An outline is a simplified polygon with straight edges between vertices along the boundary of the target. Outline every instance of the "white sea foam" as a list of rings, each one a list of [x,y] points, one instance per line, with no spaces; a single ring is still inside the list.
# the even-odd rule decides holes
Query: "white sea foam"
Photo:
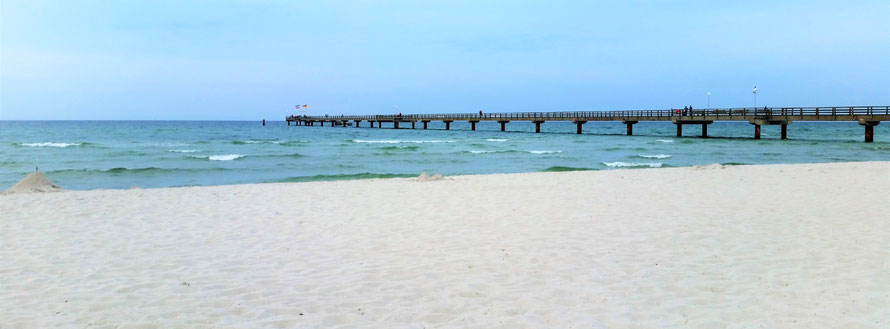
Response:
[[[402,141],[394,140],[365,140],[355,139],[351,142],[358,143],[377,143],[392,144],[396,144],[401,142]]]
[[[673,143],[674,141],[672,140],[668,140],[660,139],[655,141],[658,141],[656,142],[669,143]]]
[[[662,166],[662,163],[655,162],[649,163],[643,163],[623,162],[617,161],[615,162],[602,162],[605,166],[614,168],[621,167],[641,167],[658,168]]]
[[[18,143],[16,144],[20,146],[35,147],[52,147],[63,148],[73,146],[79,146],[83,144],[81,143],[65,143],[47,142],[43,142],[41,143]]]
[[[244,157],[244,155],[236,154],[230,154],[228,155],[213,155],[208,157],[209,160],[216,161],[229,161]]]
[[[244,155],[236,154],[230,154],[226,155],[222,155],[200,156],[191,156],[191,157],[211,160],[212,161],[231,161],[240,158],[244,157]]]
[[[367,140],[355,139],[351,142],[358,143],[378,143],[387,144],[410,143],[450,143],[457,142],[454,140],[425,140],[427,141],[421,140],[413,141],[391,140]]]
[[[526,151],[526,152],[534,154],[549,154],[562,153],[562,151],[556,150],[530,150]]]
[[[491,139],[486,139],[486,141],[495,142],[505,142],[509,140],[507,139],[499,139],[489,138]]]
[[[636,156],[642,158],[655,159],[666,159],[672,157],[672,155],[664,154],[656,154],[654,155],[638,155]]]
[[[169,152],[184,153],[192,153],[199,152],[199,150],[168,150]]]
[[[488,150],[471,150],[468,152],[475,154],[493,153],[497,152],[498,151]]]

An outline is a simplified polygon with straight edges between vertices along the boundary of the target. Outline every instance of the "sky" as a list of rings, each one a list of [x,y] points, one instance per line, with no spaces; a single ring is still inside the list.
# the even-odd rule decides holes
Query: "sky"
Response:
[[[283,120],[299,104],[308,104],[308,114],[371,114],[418,113],[656,109],[683,107],[753,107],[753,87],[757,85],[757,106],[890,105],[890,1],[329,1],[71,1],[1,0],[0,5],[0,120]]]

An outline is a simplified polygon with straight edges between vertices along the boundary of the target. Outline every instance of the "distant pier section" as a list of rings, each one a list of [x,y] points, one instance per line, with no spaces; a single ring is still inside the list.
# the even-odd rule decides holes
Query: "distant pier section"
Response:
[[[751,123],[754,129],[754,139],[760,139],[761,125],[781,125],[781,139],[787,139],[787,127],[794,121],[855,121],[864,127],[864,142],[873,142],[875,126],[881,122],[890,120],[890,106],[844,106],[842,107],[820,107],[740,108],[648,110],[560,112],[469,113],[437,114],[357,115],[323,116],[292,115],[285,118],[289,126],[292,122],[297,126],[324,126],[326,122],[331,126],[350,126],[361,127],[361,122],[368,122],[371,128],[383,128],[384,122],[393,129],[408,128],[415,129],[418,122],[422,124],[422,129],[426,129],[430,121],[441,121],[449,131],[452,122],[469,122],[471,130],[476,130],[476,124],[482,121],[495,121],[499,123],[501,131],[506,131],[506,124],[512,122],[528,122],[534,124],[536,133],[540,132],[541,125],[549,121],[564,121],[576,123],[576,134],[581,134],[583,124],[593,121],[616,121],[626,125],[626,135],[633,135],[633,125],[642,121],[667,121],[675,124],[678,138],[683,136],[683,125],[701,125],[701,137],[708,137],[708,125],[716,121],[739,121]]]

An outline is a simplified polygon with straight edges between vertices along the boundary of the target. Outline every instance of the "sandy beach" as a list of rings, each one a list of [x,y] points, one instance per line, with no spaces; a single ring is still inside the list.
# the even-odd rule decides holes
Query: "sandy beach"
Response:
[[[890,328],[890,161],[822,164],[687,167],[683,168],[458,176],[436,181],[397,179],[120,190],[102,190],[0,195],[0,328],[88,327],[93,328],[355,328],[439,328]]]

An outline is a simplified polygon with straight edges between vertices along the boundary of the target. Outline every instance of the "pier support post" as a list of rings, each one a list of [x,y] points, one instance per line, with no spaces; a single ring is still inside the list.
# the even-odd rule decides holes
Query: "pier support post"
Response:
[[[319,121],[321,127],[322,126],[323,128],[324,124],[324,121]]]
[[[445,130],[450,130],[450,123],[453,121],[447,120],[442,122],[446,123],[445,124]]]
[[[859,119],[859,124],[863,126],[865,131],[864,142],[868,143],[872,143],[873,142],[874,132],[874,126],[878,125],[881,121],[868,121],[863,119]]]
[[[540,133],[540,129],[541,123],[545,122],[543,121],[534,121],[535,127],[535,133]]]
[[[707,138],[708,136],[708,124],[704,123],[702,125],[702,138]]]
[[[426,130],[427,128],[427,123],[428,125],[429,121],[422,121],[423,125],[423,129]]]
[[[786,138],[787,140],[787,124],[782,124],[781,127],[781,139],[785,140]]]
[[[755,130],[754,139],[760,139],[761,135],[761,125],[757,124],[755,124]]]
[[[417,122],[413,121],[411,123],[411,129],[415,129],[415,123]]]
[[[638,121],[632,120],[622,120],[623,123],[626,124],[626,135],[628,136],[632,136],[633,134],[633,125],[637,123],[638,123]]]
[[[476,123],[479,121],[470,120],[469,122],[471,125],[471,130],[475,131],[476,129]]]
[[[509,122],[510,121],[498,121],[500,124],[500,131],[504,132],[505,130],[505,124]]]
[[[676,136],[678,137],[682,137],[682,123],[676,123]]]
[[[574,121],[574,122],[576,125],[576,134],[582,134],[582,125],[587,122],[585,121]]]
[[[394,125],[393,129],[398,129],[399,127],[399,121],[394,121]]]

